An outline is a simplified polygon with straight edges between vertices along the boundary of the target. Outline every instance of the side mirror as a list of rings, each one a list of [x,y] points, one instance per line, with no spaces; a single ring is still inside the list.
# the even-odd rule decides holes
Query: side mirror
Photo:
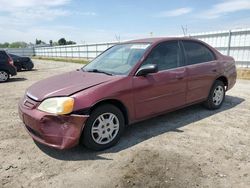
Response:
[[[155,64],[146,64],[148,65],[144,65],[140,67],[136,73],[136,76],[146,76],[147,74],[154,73],[158,72],[158,66]]]

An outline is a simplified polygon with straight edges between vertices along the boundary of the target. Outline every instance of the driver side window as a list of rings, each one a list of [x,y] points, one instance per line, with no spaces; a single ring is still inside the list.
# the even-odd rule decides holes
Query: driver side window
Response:
[[[164,70],[166,70],[178,67],[180,64],[181,55],[181,51],[179,47],[178,41],[171,41],[169,42],[164,42],[157,45],[151,52],[143,64],[143,65],[148,64],[156,64],[158,65],[158,69],[159,71]]]

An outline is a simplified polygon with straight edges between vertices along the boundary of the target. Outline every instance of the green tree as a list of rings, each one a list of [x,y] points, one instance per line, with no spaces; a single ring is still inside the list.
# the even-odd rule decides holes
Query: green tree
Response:
[[[66,45],[67,43],[66,39],[64,38],[62,38],[58,40],[58,44],[61,45]]]
[[[46,44],[44,41],[36,39],[35,45],[36,44],[37,45]]]
[[[23,48],[27,47],[28,44],[25,42],[14,42],[8,45],[10,46],[7,47],[12,48]]]
[[[42,41],[37,39],[36,40],[35,44],[37,45],[40,45]]]
[[[7,42],[6,42],[2,44],[0,42],[0,48],[8,48],[10,44]]]
[[[67,45],[73,45],[77,43],[73,41],[67,41]]]
[[[53,46],[58,46],[59,45],[58,42],[53,42]]]

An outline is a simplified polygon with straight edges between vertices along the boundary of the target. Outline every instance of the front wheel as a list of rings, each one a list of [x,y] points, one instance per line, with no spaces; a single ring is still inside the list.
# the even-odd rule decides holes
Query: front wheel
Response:
[[[205,107],[206,107],[211,110],[217,109],[220,108],[224,100],[225,96],[225,86],[223,82],[219,80],[216,80],[210,91],[208,98],[204,103]]]
[[[86,123],[83,131],[82,140],[85,146],[91,149],[96,150],[102,150],[110,147],[116,144],[119,140],[124,130],[125,126],[124,116],[123,115],[121,111],[116,106],[107,104],[96,108],[91,114],[89,118]]]
[[[3,70],[0,70],[0,83],[3,82],[7,82],[9,79],[9,73]]]

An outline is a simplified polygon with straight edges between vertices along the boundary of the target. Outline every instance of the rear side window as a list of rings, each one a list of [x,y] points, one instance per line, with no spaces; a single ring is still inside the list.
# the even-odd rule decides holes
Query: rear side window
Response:
[[[205,46],[199,43],[190,41],[182,41],[183,43],[187,58],[187,63],[188,65],[195,64],[212,61],[216,59],[215,58],[213,52]]]
[[[7,55],[4,51],[0,51],[0,59],[1,61],[5,61],[8,60],[8,56]]]
[[[158,66],[159,71],[164,70],[175,68],[179,66],[182,58],[181,50],[180,50],[178,41],[174,41],[172,42],[165,42],[161,43],[154,48],[151,52],[146,60],[143,64],[157,64]]]

